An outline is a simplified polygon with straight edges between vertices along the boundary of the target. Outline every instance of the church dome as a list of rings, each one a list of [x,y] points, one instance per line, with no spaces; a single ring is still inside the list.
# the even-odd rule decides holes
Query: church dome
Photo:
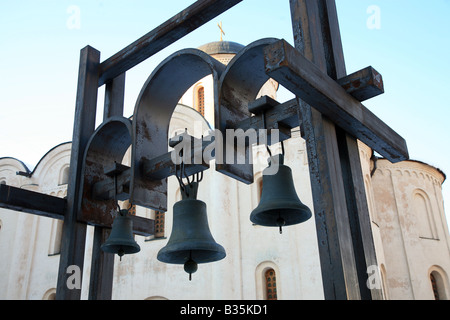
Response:
[[[217,41],[215,42],[211,42],[198,47],[198,49],[208,54],[217,60],[226,65],[230,62],[230,61],[238,52],[244,48],[244,45],[235,42],[227,41]]]
[[[218,41],[214,42],[211,42],[198,47],[198,49],[210,55],[223,54],[236,54],[245,46],[238,43],[229,41]]]

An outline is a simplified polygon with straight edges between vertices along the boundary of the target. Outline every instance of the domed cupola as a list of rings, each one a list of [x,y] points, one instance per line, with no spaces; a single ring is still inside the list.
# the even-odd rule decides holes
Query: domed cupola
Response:
[[[211,42],[198,47],[198,49],[208,54],[217,60],[226,65],[238,52],[244,48],[244,45],[235,42],[227,41],[218,41],[214,42]]]

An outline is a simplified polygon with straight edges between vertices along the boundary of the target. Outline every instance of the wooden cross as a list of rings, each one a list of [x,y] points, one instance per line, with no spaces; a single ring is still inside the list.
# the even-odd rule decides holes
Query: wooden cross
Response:
[[[381,299],[381,290],[366,287],[367,267],[377,264],[371,230],[356,137],[391,161],[395,162],[408,159],[408,154],[405,141],[360,103],[365,100],[383,92],[381,77],[373,68],[367,68],[347,76],[345,66],[334,0],[290,0],[295,49],[282,39],[264,49],[265,73],[296,94],[297,98],[282,104],[274,103],[266,113],[264,121],[257,115],[233,124],[237,128],[277,128],[282,125],[290,128],[300,125],[307,147],[325,299]],[[80,299],[81,290],[66,287],[68,265],[76,265],[83,269],[87,221],[79,221],[80,203],[82,199],[81,185],[83,157],[88,141],[94,132],[98,88],[106,83],[104,119],[122,115],[125,72],[243,0],[199,0],[152,31],[100,64],[100,52],[88,46],[81,50],[79,74],[67,200],[0,185],[0,207],[64,219],[57,293],[57,299]],[[105,229],[100,224],[95,230],[89,299],[111,299],[113,260],[101,253],[100,244],[105,240]],[[155,159],[148,160],[141,165],[148,175],[161,179],[172,174],[170,153]],[[109,194],[111,186],[101,181],[94,186],[99,195]],[[204,165],[190,167],[191,173],[205,169]],[[127,183],[126,169],[120,181]]]
[[[335,0],[291,0],[290,4],[295,46],[297,50],[281,41],[266,50],[266,70],[270,76],[297,95],[303,137],[307,145],[308,156],[324,291],[325,299],[382,299],[381,289],[367,287],[368,267],[377,265],[358,147],[356,137],[393,162],[408,159],[408,154],[405,141],[361,104],[356,98],[345,92],[336,81],[346,76],[345,65],[337,16]]]
[[[223,41],[222,35],[225,35],[225,33],[222,28],[222,22],[220,22],[220,25],[218,22],[218,26],[220,30],[220,41]]]

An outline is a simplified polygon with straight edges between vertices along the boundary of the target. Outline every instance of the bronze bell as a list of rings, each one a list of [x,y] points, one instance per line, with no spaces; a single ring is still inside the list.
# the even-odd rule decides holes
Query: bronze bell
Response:
[[[309,219],[312,215],[310,209],[300,201],[295,190],[292,174],[292,170],[288,166],[284,165],[284,156],[280,154],[269,158],[269,166],[263,172],[263,186],[259,205],[253,210],[250,216],[250,220],[254,223],[258,225],[280,228],[280,233],[282,233],[282,227],[301,223]]]
[[[128,214],[128,210],[120,210],[113,222],[111,233],[109,237],[101,247],[102,251],[109,253],[118,254],[120,258],[125,254],[131,254],[136,253],[140,251],[140,247],[134,239],[133,230],[133,222]]]
[[[211,234],[208,224],[206,209],[206,204],[202,201],[196,199],[198,187],[198,182],[193,182],[181,189],[182,200],[174,204],[173,209],[173,226],[171,235],[166,245],[158,252],[157,259],[162,262],[174,264],[184,264],[184,269],[189,275],[190,281],[192,273],[196,272],[199,263],[205,263],[217,261],[223,259],[226,255],[224,248],[216,242]]]

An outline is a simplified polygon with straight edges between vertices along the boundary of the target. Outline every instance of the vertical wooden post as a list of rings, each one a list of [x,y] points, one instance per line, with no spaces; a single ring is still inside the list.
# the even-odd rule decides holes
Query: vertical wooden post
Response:
[[[61,300],[79,300],[81,296],[81,287],[69,288],[67,285],[68,280],[79,278],[81,285],[84,261],[86,232],[87,224],[76,221],[81,201],[81,179],[83,159],[83,155],[89,139],[95,128],[95,121],[98,87],[98,69],[100,61],[100,52],[89,46],[81,49],[77,92],[70,164],[70,172],[67,199],[67,209],[64,220],[62,236],[60,261],[59,266],[56,299]],[[77,266],[81,272],[78,276],[76,273],[68,273],[68,266]]]
[[[105,253],[101,249],[101,245],[105,242],[109,235],[109,229],[97,226],[94,226],[94,236],[92,254],[90,281],[88,300],[111,300],[112,296],[113,279],[114,269],[114,255]]]
[[[340,156],[342,172],[344,179],[344,189],[346,192],[346,198],[354,252],[361,299],[372,299],[377,300],[382,299],[382,293],[381,288],[369,288],[367,284],[368,275],[367,271],[369,266],[375,266],[377,263],[370,218],[365,190],[364,180],[362,172],[359,150],[356,139],[338,127],[336,127]],[[327,35],[327,40],[325,43],[329,58],[328,73],[334,80],[347,76],[335,0],[320,0],[319,5],[322,21],[329,22],[323,24],[324,28],[323,33]]]
[[[105,253],[101,250],[101,246],[109,236],[110,230],[99,226],[94,226],[94,237],[92,255],[92,259],[89,292],[89,300],[111,300],[112,295],[114,268],[114,254]],[[114,116],[123,116],[125,81],[125,72],[106,84],[103,118],[104,123],[107,119]]]
[[[376,291],[372,296],[366,285],[368,262],[376,264],[375,254],[370,225],[358,150],[355,139],[347,134],[310,106],[298,99],[302,133],[307,145],[315,214],[325,299],[370,299],[379,297]],[[327,74],[335,80],[346,75],[345,66],[335,4],[333,0],[290,0],[291,12],[295,47]]]

